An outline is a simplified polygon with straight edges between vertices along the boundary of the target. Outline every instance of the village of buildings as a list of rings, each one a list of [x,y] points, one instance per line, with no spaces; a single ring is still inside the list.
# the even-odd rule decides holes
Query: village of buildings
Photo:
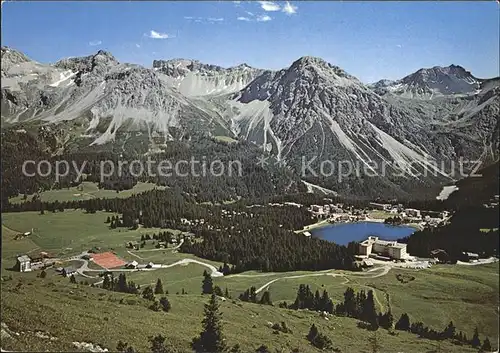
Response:
[[[395,217],[399,218],[402,224],[412,225],[420,229],[427,227],[435,227],[446,224],[450,217],[450,213],[447,211],[438,212],[432,211],[423,211],[411,208],[404,208],[402,204],[388,204],[371,202],[369,203],[371,210],[365,209],[357,209],[351,206],[347,206],[339,203],[335,204],[311,205],[309,210],[313,216],[319,220],[324,220],[330,223],[345,223],[365,221],[374,222],[383,222],[390,217]],[[382,214],[377,217],[372,215],[378,211]]]
[[[152,262],[139,263],[135,260],[127,262],[120,258],[113,249],[104,250],[99,247],[94,247],[79,254],[65,258],[60,258],[52,255],[46,252],[41,252],[37,255],[29,254],[18,255],[13,269],[19,272],[30,272],[52,268],[58,273],[65,277],[69,277],[78,274],[84,277],[93,277],[84,274],[90,272],[101,272],[112,269],[114,271],[124,270],[130,271],[152,270],[163,266]],[[162,250],[170,250],[176,252],[186,239],[191,239],[194,235],[190,233],[181,233],[176,236],[172,234],[165,240],[156,239],[149,236],[142,237],[140,241],[129,241],[124,244],[124,248],[130,251],[139,251],[147,243],[154,248],[145,251]],[[17,235],[16,239],[32,236],[33,232],[25,232]],[[90,261],[96,264],[101,268],[98,270],[92,269],[87,266]],[[67,263],[72,263],[78,260],[81,264],[78,268],[72,264],[68,266]],[[62,267],[65,263],[66,267]]]
[[[318,223],[312,225],[302,233],[306,236],[311,236],[310,230],[316,226],[323,226],[328,224],[362,222],[374,222],[387,223],[388,219],[398,219],[397,224],[415,227],[416,230],[441,226],[447,224],[451,216],[448,211],[436,212],[403,207],[403,204],[394,204],[370,202],[369,208],[359,209],[339,203],[335,204],[312,205],[308,208],[312,216],[317,219]],[[371,267],[377,264],[419,269],[428,268],[435,263],[447,261],[446,253],[438,249],[432,252],[429,258],[418,258],[407,253],[407,244],[391,240],[384,240],[377,236],[370,236],[359,243],[356,258],[362,267]],[[479,254],[464,252],[463,259],[472,263],[479,261]]]
[[[335,204],[311,205],[308,209],[312,216],[319,222],[305,228],[300,232],[306,236],[311,236],[310,230],[316,226],[321,226],[327,224],[361,222],[386,222],[387,218],[399,218],[399,224],[411,225],[417,229],[422,229],[426,227],[435,227],[446,224],[450,217],[449,212],[422,211],[417,209],[405,208],[400,204],[387,204],[371,202],[369,208],[359,209],[339,203]],[[437,262],[446,262],[446,255],[438,249],[433,251],[427,259],[417,258],[408,253],[406,244],[391,240],[383,240],[376,236],[369,236],[368,238],[360,242],[356,258],[361,267],[371,267],[375,265],[388,265],[419,269],[428,267]],[[60,259],[43,252],[36,256],[24,254],[18,255],[14,269],[21,272],[26,272],[54,267],[71,260],[82,260],[93,262],[101,266],[103,271],[107,269],[148,270],[161,267],[160,265],[149,262],[142,264],[136,261],[126,262],[118,258],[113,251],[101,252],[99,248],[94,248],[67,259]],[[177,236],[169,236],[167,240],[140,239],[141,241],[130,241],[125,244],[125,248],[134,251],[139,251],[144,245],[145,241],[152,241],[155,249],[170,249],[176,252],[185,240],[195,235],[188,233],[182,233]],[[57,267],[56,271],[65,276],[70,276],[77,273],[86,276],[82,273],[89,271],[86,265],[79,268],[69,267]],[[205,224],[205,219],[189,220],[182,217],[181,224],[185,226]],[[231,218],[232,216],[244,214],[248,217],[252,217],[253,213],[229,211],[223,210],[223,217]],[[470,262],[476,262],[479,258],[478,254],[466,252],[463,257]],[[15,239],[30,236],[33,232],[19,233]],[[272,206],[282,206],[286,204],[299,207],[303,205],[292,203],[283,204],[268,204]],[[258,207],[262,205],[252,205],[247,208]]]

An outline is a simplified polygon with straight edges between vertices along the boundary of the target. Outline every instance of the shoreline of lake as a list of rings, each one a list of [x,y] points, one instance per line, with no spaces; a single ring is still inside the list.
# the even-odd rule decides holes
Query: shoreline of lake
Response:
[[[379,223],[386,224],[384,219],[378,219],[372,218],[370,219],[362,220],[358,221],[340,222],[335,222],[331,223],[327,220],[322,220],[312,224],[306,226],[305,225],[303,229],[295,231],[297,233],[311,232],[311,231],[330,226],[335,225],[355,224],[358,223],[376,223],[381,224]],[[417,231],[423,230],[423,227],[421,225],[414,223],[406,223],[397,225],[387,224],[391,226],[401,226],[414,228]]]
[[[408,225],[397,225],[385,224],[382,220],[378,222],[368,221],[363,221],[340,223],[327,223],[318,227],[312,228],[310,232],[312,236],[325,240],[334,242],[340,245],[347,245],[350,241],[355,241],[359,242],[364,240],[369,236],[377,236],[385,240],[397,240],[409,236],[418,230],[416,227]]]

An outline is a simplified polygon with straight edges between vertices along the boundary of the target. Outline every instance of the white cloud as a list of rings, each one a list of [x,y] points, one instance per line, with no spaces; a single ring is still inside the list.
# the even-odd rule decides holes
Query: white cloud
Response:
[[[271,12],[275,11],[279,11],[281,8],[277,3],[270,1],[259,1],[259,3],[264,11],[271,11]]]
[[[150,38],[155,39],[165,39],[172,38],[172,36],[168,35],[169,34],[157,32],[153,30],[151,30],[149,35],[146,35]]]
[[[135,44],[136,47],[139,48],[142,46],[139,44]]]
[[[237,20],[242,21],[247,21],[247,22],[251,21],[251,19],[247,17],[237,17]]]
[[[401,44],[397,44],[396,47],[401,48],[402,48],[402,45]]]
[[[96,41],[90,41],[89,44],[91,46],[97,46],[102,44],[102,41],[98,40]]]
[[[294,14],[297,12],[298,7],[294,5],[293,5],[288,1],[285,2],[287,3],[283,6],[282,11],[289,15]]]
[[[270,16],[266,15],[260,15],[257,19],[258,22],[265,22],[270,21],[273,19]]]
[[[241,1],[232,1],[233,3],[238,5],[239,3],[240,5]]]
[[[211,17],[205,18],[201,17],[185,16],[184,15],[184,19],[197,23],[208,23],[212,24],[216,22],[223,22],[224,20],[224,18],[217,18]]]

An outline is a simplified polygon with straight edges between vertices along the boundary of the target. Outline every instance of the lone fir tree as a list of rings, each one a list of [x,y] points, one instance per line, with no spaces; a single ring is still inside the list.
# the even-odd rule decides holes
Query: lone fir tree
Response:
[[[227,348],[226,343],[223,337],[221,320],[222,316],[219,309],[219,306],[216,295],[212,292],[209,302],[205,305],[204,314],[204,318],[202,322],[203,330],[200,334],[200,336],[194,339],[192,344],[193,348],[196,352],[219,353],[225,352]]]
[[[158,278],[154,291],[154,294],[164,294],[164,292],[161,280]]]
[[[203,274],[204,278],[202,282],[202,294],[212,294],[213,292],[213,281],[211,275],[205,270]]]

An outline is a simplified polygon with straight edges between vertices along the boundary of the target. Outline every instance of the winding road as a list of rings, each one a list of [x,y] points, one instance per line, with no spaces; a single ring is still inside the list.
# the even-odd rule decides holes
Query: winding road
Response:
[[[326,270],[328,271],[323,271],[316,273],[289,276],[285,276],[274,279],[268,282],[256,290],[256,294],[264,290],[264,289],[268,289],[270,285],[282,279],[292,279],[310,277],[324,276],[325,275],[335,277],[343,277],[347,280],[342,283],[346,283],[350,282],[345,273],[337,273],[331,272],[335,270]],[[366,272],[360,273],[358,277],[371,278],[375,278],[383,276],[387,274],[390,270],[390,266],[385,266],[381,268],[380,267],[372,269]],[[263,275],[239,275],[242,277],[260,277]],[[380,271],[378,270],[382,269],[382,271],[374,275],[369,276],[373,272]],[[349,276],[354,276],[350,274]],[[357,275],[353,275],[357,277]]]

